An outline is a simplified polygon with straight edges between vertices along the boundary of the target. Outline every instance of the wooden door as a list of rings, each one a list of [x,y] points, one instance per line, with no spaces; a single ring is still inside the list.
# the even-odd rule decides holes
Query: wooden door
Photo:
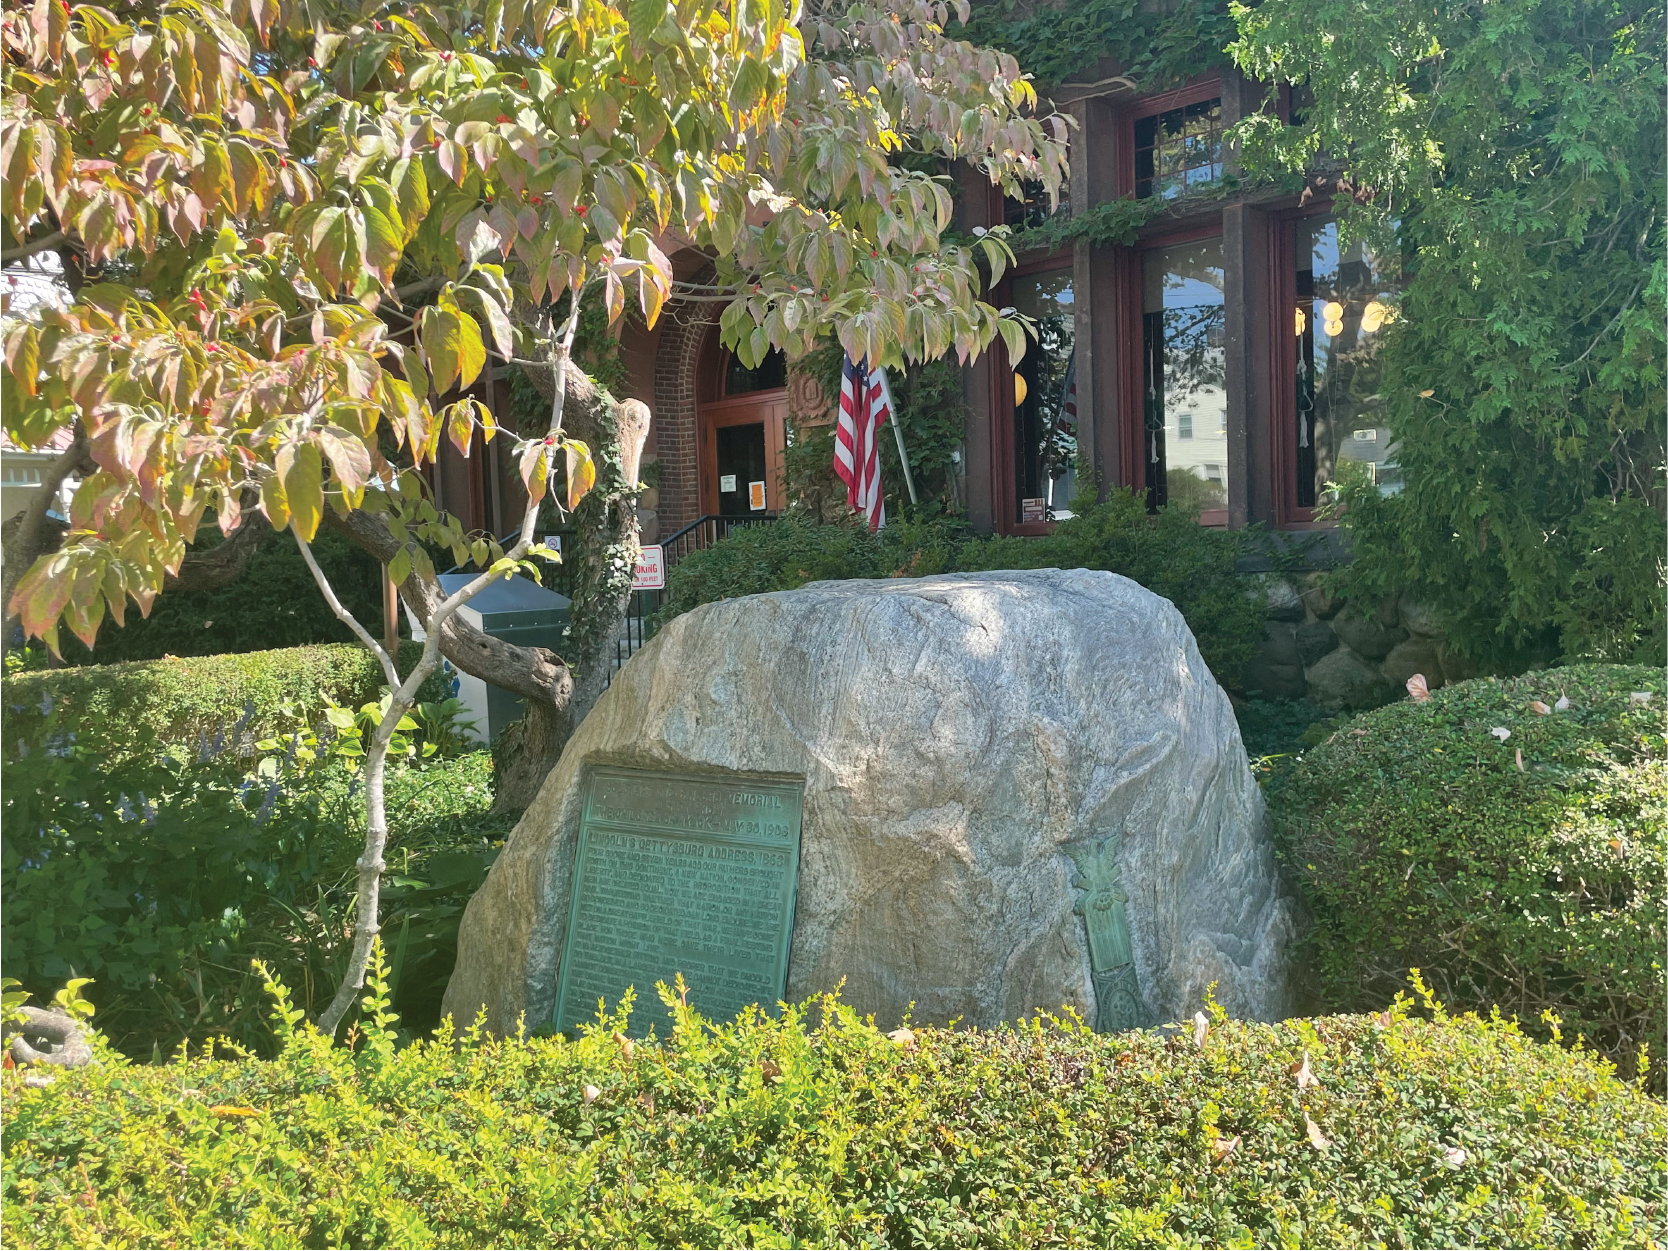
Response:
[[[744,515],[781,512],[785,504],[784,455],[787,402],[784,390],[767,390],[709,402],[700,407],[700,507],[702,514]],[[754,507],[759,502],[748,488],[756,481],[763,481],[764,508]]]

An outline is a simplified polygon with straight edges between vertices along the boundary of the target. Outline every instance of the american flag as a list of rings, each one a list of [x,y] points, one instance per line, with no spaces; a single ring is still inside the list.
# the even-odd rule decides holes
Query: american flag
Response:
[[[855,364],[848,356],[844,358],[838,420],[835,435],[835,472],[848,487],[848,504],[867,518],[870,530],[877,530],[885,524],[884,504],[880,480],[878,447],[880,427],[890,418],[890,406],[883,370],[868,370],[866,360]]]

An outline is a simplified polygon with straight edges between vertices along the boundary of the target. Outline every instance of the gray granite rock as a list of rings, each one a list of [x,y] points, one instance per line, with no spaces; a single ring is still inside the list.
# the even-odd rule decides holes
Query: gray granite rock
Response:
[[[1312,666],[1339,645],[1336,632],[1324,621],[1317,620],[1298,626],[1295,632],[1294,641],[1304,666]]]
[[[802,848],[787,997],[794,1000],[844,983],[843,998],[890,1029],[914,1003],[913,1020],[987,1026],[1070,1004],[1094,1022],[1096,984],[1129,998],[1128,965],[1111,981],[1094,968],[1072,876],[1097,841],[1115,834],[1136,991],[1153,1021],[1190,1017],[1209,984],[1231,1014],[1274,1019],[1290,1010],[1286,963],[1295,905],[1282,889],[1233,712],[1174,606],[1122,577],[1102,572],[1045,570],[833,583],[706,605],[669,623],[620,673],[579,729],[466,912],[444,1010],[465,1023],[484,1005],[492,1030],[547,1021],[553,1011],[586,767],[601,763],[669,770],[787,774],[805,778]]]
[[[1269,620],[1295,623],[1305,620],[1306,610],[1303,601],[1297,590],[1282,578],[1270,578],[1266,588]]]
[[[1306,691],[1302,659],[1295,641],[1293,626],[1281,621],[1265,622],[1264,638],[1248,660],[1242,675],[1239,689],[1266,698],[1300,699]]]
[[[1444,632],[1440,618],[1434,610],[1416,601],[1404,597],[1399,604],[1399,623],[1413,635],[1431,638],[1440,638]]]
[[[1445,684],[1441,666],[1437,641],[1428,637],[1414,635],[1392,649],[1380,667],[1381,674],[1394,688],[1404,688],[1407,681],[1415,674],[1425,675],[1428,689],[1435,690]]]
[[[1393,689],[1376,667],[1347,647],[1337,647],[1306,671],[1310,700],[1328,710],[1360,710],[1376,707],[1393,698]]]
[[[1394,617],[1387,623],[1378,611],[1363,613],[1357,604],[1353,603],[1332,619],[1331,626],[1342,641],[1359,656],[1366,660],[1381,661],[1394,647],[1408,636],[1406,631],[1393,623]]]

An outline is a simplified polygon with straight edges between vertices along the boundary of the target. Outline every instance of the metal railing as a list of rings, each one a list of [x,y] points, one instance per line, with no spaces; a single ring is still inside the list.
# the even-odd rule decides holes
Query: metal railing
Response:
[[[664,554],[663,565],[667,573],[684,557],[692,552],[709,548],[736,531],[774,522],[778,515],[774,513],[739,515],[705,515],[689,523],[661,542]],[[664,602],[664,591],[634,591],[631,596],[621,634],[616,643],[615,671],[651,638],[655,629],[654,618]]]
[[[739,530],[772,523],[779,517],[775,512],[743,515],[704,515],[689,523],[661,542],[664,554],[663,565],[668,574],[681,559],[692,552],[709,548]],[[653,619],[663,605],[664,591],[632,591],[621,632],[616,641],[616,654],[612,668],[616,670],[652,637],[654,629]],[[540,561],[543,585],[571,598],[572,576],[569,565]],[[514,531],[499,540],[508,546],[518,537],[519,531]],[[454,573],[473,567],[473,561],[444,571]],[[577,541],[570,531],[562,535],[566,542]]]

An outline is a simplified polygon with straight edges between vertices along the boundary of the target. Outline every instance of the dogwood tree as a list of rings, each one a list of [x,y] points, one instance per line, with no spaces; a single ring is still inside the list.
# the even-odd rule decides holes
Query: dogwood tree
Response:
[[[978,297],[1010,258],[999,235],[952,239],[950,190],[923,157],[968,161],[1011,192],[1030,181],[1057,195],[1064,171],[1064,121],[1035,116],[1035,97],[1013,59],[952,39],[946,6],[915,0],[804,11],[797,0],[487,0],[486,6],[296,4],[286,0],[151,0],[125,6],[6,0],[0,139],[5,259],[57,248],[76,279],[72,304],[5,321],[4,429],[20,446],[39,446],[68,426],[92,467],[75,493],[67,542],[29,567],[9,597],[26,630],[55,648],[63,626],[90,644],[103,617],[147,610],[204,524],[233,535],[251,512],[291,532],[329,605],[380,660],[392,694],[364,755],[366,832],[345,978],[319,1024],[333,1032],[354,1000],[378,926],[387,750],[444,640],[469,639],[454,614],[490,581],[530,565],[539,506],[555,482],[570,510],[596,480],[592,450],[567,423],[570,392],[597,398],[570,358],[582,306],[598,299],[614,321],[630,306],[651,326],[670,299],[718,301],[725,342],[750,365],[777,347],[794,359],[830,333],[854,356],[896,366],[953,351],[968,359],[1001,334],[1015,357],[1024,351],[1021,325]],[[377,547],[427,628],[421,660],[403,679],[377,638],[342,605],[308,546],[328,517]],[[448,437],[465,456],[477,435],[510,439],[528,500],[520,530],[506,547],[437,510],[418,473]],[[510,434],[477,399],[456,397],[495,357],[550,371],[551,414],[542,435]],[[450,596],[438,592],[427,547],[438,544],[484,571]],[[698,288],[676,283],[666,252],[675,244],[706,250],[717,277]],[[622,407],[610,424],[632,487],[647,413]],[[566,666],[548,656],[543,682],[572,689]]]

